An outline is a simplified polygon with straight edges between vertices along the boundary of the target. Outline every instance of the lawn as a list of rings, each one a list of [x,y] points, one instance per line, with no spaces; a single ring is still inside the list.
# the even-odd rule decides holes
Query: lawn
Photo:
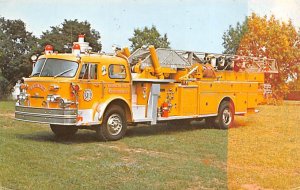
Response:
[[[59,139],[54,136],[47,125],[27,123],[13,120],[14,102],[0,102],[0,188],[15,189],[139,189],[227,189],[227,146],[228,132],[223,130],[207,129],[203,123],[186,127],[167,127],[162,125],[130,127],[124,139],[114,142],[97,142],[93,131],[82,130],[73,137],[66,139]]]
[[[229,189],[289,189],[300,190],[300,102],[285,102],[280,106],[259,106],[260,113],[246,117],[241,117],[236,120],[235,128],[230,129],[228,133],[228,160],[227,164],[228,170],[228,185]]]
[[[52,133],[47,125],[33,124],[13,120],[13,102],[0,102],[0,189],[154,189],[246,189],[250,190],[267,189],[300,189],[300,102],[287,102],[279,106],[259,106],[260,113],[236,118],[234,127],[228,130],[221,130],[211,129],[202,122],[190,126],[174,127],[168,127],[163,125],[130,127],[126,135],[122,140],[114,142],[97,142],[93,131],[82,130],[73,137],[62,139],[56,138]]]

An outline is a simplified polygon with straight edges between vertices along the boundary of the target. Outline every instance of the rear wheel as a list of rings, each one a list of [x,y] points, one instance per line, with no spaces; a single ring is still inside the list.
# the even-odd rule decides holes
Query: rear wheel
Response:
[[[99,140],[110,141],[118,140],[122,138],[125,134],[127,129],[127,122],[126,122],[124,110],[119,106],[115,105],[109,107],[105,113],[103,119],[103,121],[101,125],[97,127],[96,131],[97,137]]]
[[[215,117],[210,117],[205,119],[207,125],[215,128],[224,129],[228,129],[233,124],[234,118],[234,108],[233,104],[228,101],[222,101],[219,108],[218,115]]]
[[[56,136],[61,137],[71,136],[75,134],[78,130],[78,128],[74,126],[57,125],[51,124],[50,124],[50,127],[52,131]]]
[[[227,129],[232,126],[234,119],[234,108],[233,104],[227,101],[223,101],[220,106],[219,109],[218,116],[216,118],[216,124],[215,122],[216,127],[220,128],[221,129]]]

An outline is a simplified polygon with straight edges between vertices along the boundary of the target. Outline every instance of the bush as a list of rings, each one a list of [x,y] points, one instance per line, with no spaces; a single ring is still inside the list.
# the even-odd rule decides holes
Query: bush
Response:
[[[9,99],[10,95],[10,88],[9,81],[7,79],[0,75],[0,100]]]

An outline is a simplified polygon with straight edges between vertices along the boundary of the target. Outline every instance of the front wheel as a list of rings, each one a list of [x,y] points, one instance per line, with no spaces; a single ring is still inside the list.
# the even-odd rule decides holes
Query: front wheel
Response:
[[[109,107],[105,113],[103,119],[103,121],[101,125],[97,127],[96,131],[97,137],[99,140],[110,141],[118,140],[122,138],[125,134],[127,129],[127,123],[125,118],[125,114],[123,110],[120,106],[114,105],[110,107]]]
[[[52,131],[56,136],[61,137],[71,136],[75,134],[78,130],[78,128],[74,126],[70,126],[58,125],[50,124],[50,127]]]

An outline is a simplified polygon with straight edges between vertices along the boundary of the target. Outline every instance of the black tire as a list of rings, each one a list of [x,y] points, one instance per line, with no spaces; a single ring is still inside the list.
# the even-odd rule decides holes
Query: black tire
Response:
[[[78,130],[78,128],[74,126],[70,126],[58,125],[50,124],[50,127],[53,133],[58,137],[62,137],[71,136],[75,134]]]
[[[101,125],[99,125],[96,129],[96,133],[98,140],[109,141],[113,141],[121,139],[125,134],[127,129],[127,124],[125,115],[124,111],[120,106],[114,105],[110,106],[104,114],[103,120]]]
[[[234,108],[233,104],[227,101],[222,101],[224,102],[221,102],[218,113],[218,116],[216,117],[215,124],[216,127],[222,129],[227,129],[231,127],[233,123],[234,119]]]
[[[187,119],[182,119],[178,120],[172,120],[167,122],[167,126],[170,127],[174,127],[189,126],[191,122],[191,121]]]

